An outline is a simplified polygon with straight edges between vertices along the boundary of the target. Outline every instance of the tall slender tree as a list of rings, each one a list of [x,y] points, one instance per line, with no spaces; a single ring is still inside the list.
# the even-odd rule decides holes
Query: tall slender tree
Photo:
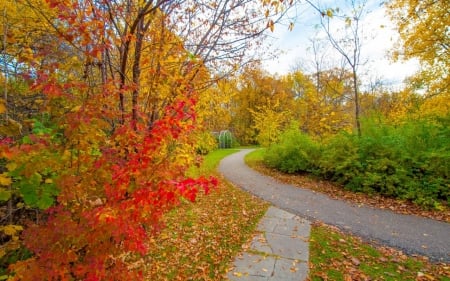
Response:
[[[331,45],[344,59],[346,63],[350,68],[352,73],[353,87],[353,97],[354,107],[355,125],[358,135],[361,135],[360,109],[359,72],[359,67],[364,63],[361,59],[361,53],[363,42],[363,29],[361,25],[361,21],[368,12],[366,5],[367,5],[367,0],[350,0],[345,2],[349,4],[349,13],[347,14],[344,8],[329,8],[323,9],[317,8],[320,12],[320,21],[322,28],[326,35]],[[337,24],[332,23],[337,20],[344,24],[344,28],[337,29]]]

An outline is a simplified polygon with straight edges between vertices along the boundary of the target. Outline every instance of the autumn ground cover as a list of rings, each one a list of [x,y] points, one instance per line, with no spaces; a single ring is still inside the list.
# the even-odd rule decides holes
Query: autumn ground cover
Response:
[[[427,258],[416,256],[407,256],[402,252],[391,248],[385,247],[379,245],[375,246],[364,242],[359,238],[342,232],[336,228],[318,223],[314,223],[312,228],[310,242],[310,280],[344,280],[342,281],[352,280],[450,280],[450,266],[447,264],[434,264],[429,262]]]
[[[147,280],[222,280],[235,256],[242,250],[242,245],[251,238],[257,223],[266,211],[268,204],[257,198],[235,187],[221,179],[218,188],[207,195],[199,194],[196,202],[192,203],[186,200],[178,207],[163,218],[166,226],[159,236],[150,240],[151,249],[150,254],[140,262],[145,263],[147,274]],[[218,176],[215,169],[221,159],[227,155],[236,152],[236,150],[216,150],[205,157],[203,164],[197,168],[192,169],[188,172],[193,176],[200,174],[213,174]]]
[[[446,264],[436,264],[429,262],[427,258],[418,256],[408,256],[400,251],[390,248],[365,242],[359,238],[345,233],[334,227],[319,223],[314,223],[311,231],[310,246],[310,280],[446,280],[450,280],[450,266]],[[273,177],[280,181],[327,194],[334,198],[381,208],[388,208],[393,211],[418,215],[448,221],[449,216],[448,210],[438,211],[422,210],[417,206],[408,212],[408,208],[413,207],[412,203],[392,199],[388,199],[378,196],[372,197],[362,194],[355,194],[344,190],[335,184],[313,178],[306,175],[299,175],[285,174],[269,168],[265,167],[262,160],[264,150],[260,149],[246,155],[246,162],[253,168],[262,173]]]

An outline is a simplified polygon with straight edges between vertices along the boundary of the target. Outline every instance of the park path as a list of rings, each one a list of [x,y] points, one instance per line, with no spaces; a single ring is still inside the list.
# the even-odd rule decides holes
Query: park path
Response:
[[[278,182],[272,178],[261,174],[248,167],[244,161],[244,157],[252,149],[244,149],[223,159],[219,165],[219,172],[229,181],[243,189],[271,203],[281,209],[313,221],[321,221],[327,224],[336,226],[341,229],[361,237],[365,240],[372,241],[402,250],[408,254],[417,254],[426,256],[435,261],[450,263],[450,224],[417,216],[397,214],[390,211],[355,205],[344,201],[333,199],[325,195],[309,190]]]

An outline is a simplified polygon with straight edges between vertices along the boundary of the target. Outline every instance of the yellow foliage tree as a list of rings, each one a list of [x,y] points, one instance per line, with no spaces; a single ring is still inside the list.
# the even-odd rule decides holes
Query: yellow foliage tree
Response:
[[[324,71],[319,74],[321,83],[319,88],[315,85],[311,77],[299,71],[290,74],[285,78],[294,94],[296,99],[300,128],[305,132],[313,136],[321,138],[327,137],[341,130],[348,130],[352,128],[352,116],[351,112],[352,108],[348,100],[348,96],[351,96],[351,80],[343,76],[335,69]]]
[[[450,1],[422,0],[395,0],[389,2],[389,9],[392,19],[396,22],[401,39],[399,51],[394,52],[394,58],[399,59],[405,59],[418,58],[421,64],[421,69],[412,81],[416,88],[425,89],[427,95],[449,95],[450,79],[448,72],[450,68],[450,38],[449,34],[450,18]]]
[[[276,105],[276,112],[295,113],[295,103],[293,93],[288,88],[286,83],[269,75],[262,70],[259,65],[254,65],[245,69],[237,81],[236,92],[233,98],[231,112],[232,112],[231,129],[235,135],[242,144],[249,144],[257,142],[258,132],[256,122],[254,114],[256,112],[264,111],[268,108],[275,110],[272,106]]]
[[[283,110],[280,106],[280,101],[276,100],[273,102],[269,99],[266,104],[258,107],[256,110],[250,109],[250,111],[254,119],[254,123],[253,127],[257,133],[256,140],[261,146],[267,147],[271,144],[277,142],[281,133],[283,128],[285,127],[289,120],[290,114],[291,114],[289,110]]]
[[[1,52],[0,59],[0,87],[2,94],[0,101],[0,135],[18,137],[28,132],[30,123],[26,121],[41,110],[43,103],[43,99],[42,95],[31,92],[29,86],[25,81],[24,77],[31,68],[39,69],[54,59],[57,54],[61,54],[61,49],[56,41],[56,36],[49,27],[49,23],[31,8],[31,5],[40,6],[42,11],[50,16],[53,14],[44,0],[15,1],[9,0],[1,1],[0,8],[0,48]],[[41,49],[52,49],[46,59],[39,58],[36,54]]]

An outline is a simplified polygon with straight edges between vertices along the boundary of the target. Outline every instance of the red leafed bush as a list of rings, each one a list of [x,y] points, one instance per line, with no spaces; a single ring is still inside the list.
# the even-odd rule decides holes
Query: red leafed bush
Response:
[[[191,128],[194,115],[191,109],[192,101],[182,101],[168,108],[165,117],[156,122],[150,131],[143,126],[121,126],[100,149],[102,153],[91,158],[85,156],[78,175],[72,167],[61,172],[57,182],[60,191],[57,205],[47,210],[48,219],[43,223],[30,225],[23,233],[24,245],[34,253],[34,257],[11,266],[17,280],[139,280],[143,278],[141,268],[135,264],[150,250],[146,242],[149,236],[157,234],[161,226],[160,219],[162,215],[177,205],[181,196],[194,202],[198,190],[203,189],[205,193],[218,184],[216,180],[202,177],[198,179],[185,178],[186,163],[175,162],[177,141],[183,141]],[[55,149],[49,141],[47,149]]]

